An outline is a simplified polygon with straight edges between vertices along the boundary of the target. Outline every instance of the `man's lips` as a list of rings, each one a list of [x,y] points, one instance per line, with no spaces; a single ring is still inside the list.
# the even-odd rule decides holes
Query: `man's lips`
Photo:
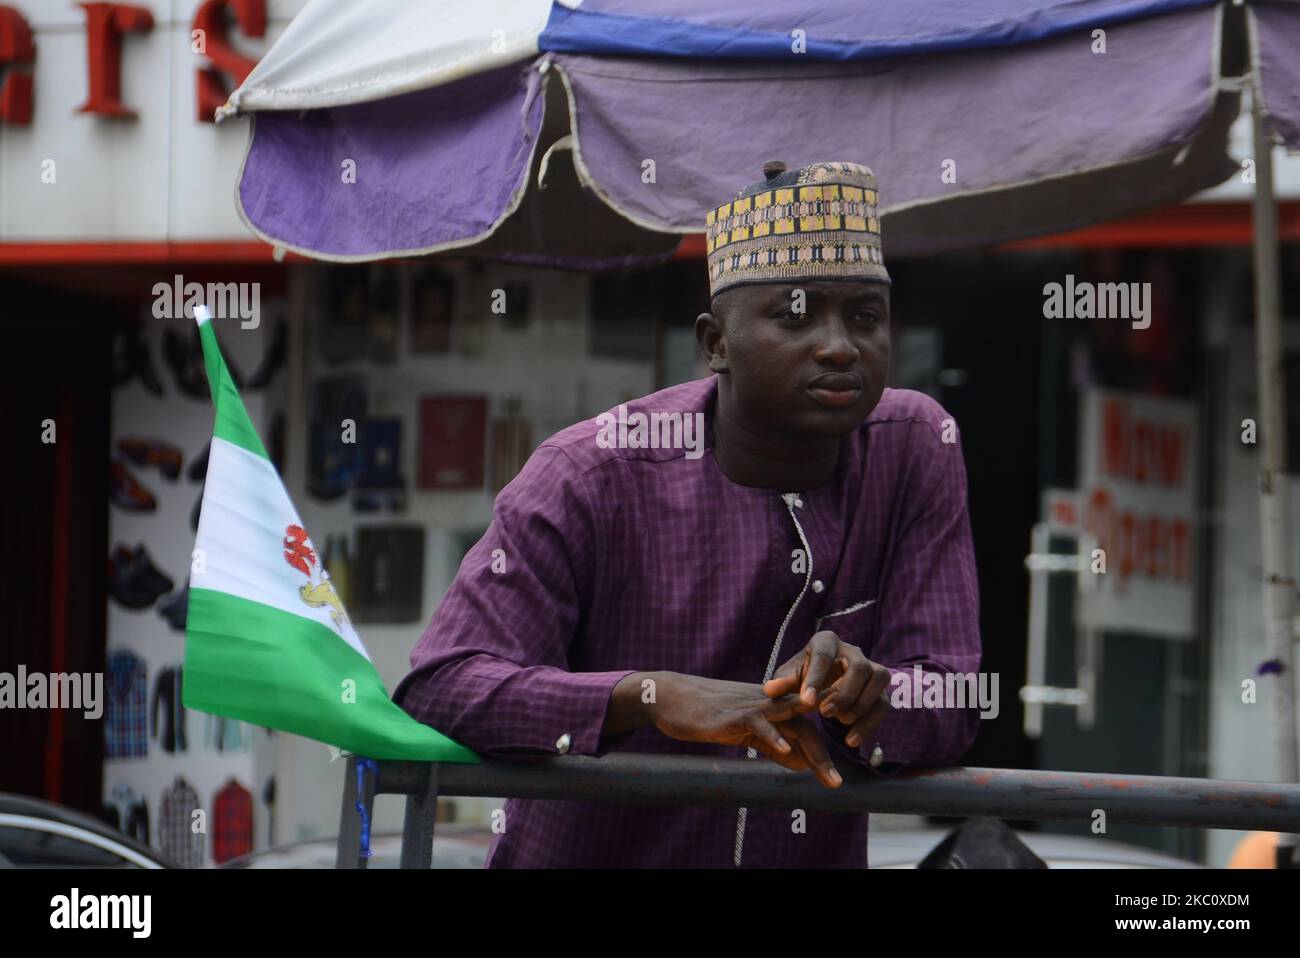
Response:
[[[861,394],[863,386],[861,378],[855,374],[843,373],[827,373],[810,380],[806,388],[814,400],[823,405],[837,407],[852,405]]]

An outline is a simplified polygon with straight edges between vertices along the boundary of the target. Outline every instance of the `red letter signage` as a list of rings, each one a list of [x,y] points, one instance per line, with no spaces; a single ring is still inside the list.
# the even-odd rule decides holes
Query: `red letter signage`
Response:
[[[199,68],[197,78],[197,104],[198,120],[205,122],[214,122],[214,112],[226,102],[228,95],[222,73],[229,74],[238,86],[247,77],[257,62],[236,52],[230,45],[227,33],[226,8],[233,9],[235,18],[245,35],[258,38],[265,36],[267,24],[266,0],[205,0],[197,10],[193,23],[195,53],[204,53],[213,66]]]
[[[88,70],[89,88],[88,98],[78,112],[121,118],[134,118],[137,114],[121,103],[121,38],[124,33],[133,31],[148,32],[154,27],[152,15],[148,8],[110,3],[80,3],[87,15]]]
[[[32,63],[36,57],[30,27],[19,12],[8,6],[0,6],[0,64]],[[30,124],[32,113],[32,75],[27,72],[21,72],[11,67],[0,86],[0,122],[24,126]]]

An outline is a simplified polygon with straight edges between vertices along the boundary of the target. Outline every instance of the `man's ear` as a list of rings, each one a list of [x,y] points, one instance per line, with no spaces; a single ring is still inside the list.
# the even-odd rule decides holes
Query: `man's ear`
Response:
[[[706,312],[700,314],[697,318],[695,330],[698,342],[710,369],[715,372],[726,372],[728,368],[726,356],[726,345],[721,323],[713,314]]]

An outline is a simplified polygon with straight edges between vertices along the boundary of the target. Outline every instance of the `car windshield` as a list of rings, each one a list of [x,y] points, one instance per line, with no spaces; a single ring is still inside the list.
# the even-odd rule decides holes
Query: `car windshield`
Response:
[[[132,863],[110,850],[72,836],[27,827],[0,826],[0,861],[7,867],[49,867],[112,868],[135,867]]]

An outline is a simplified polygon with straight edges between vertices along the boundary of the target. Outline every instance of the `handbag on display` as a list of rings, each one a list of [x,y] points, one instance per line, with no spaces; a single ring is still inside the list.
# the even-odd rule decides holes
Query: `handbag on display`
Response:
[[[423,527],[410,525],[387,525],[383,526],[365,526],[357,528],[357,548],[355,562],[351,565],[349,587],[354,600],[349,612],[354,621],[376,623],[408,623],[422,620],[425,533]]]
[[[453,288],[451,278],[439,272],[427,272],[416,282],[410,336],[410,349],[412,353],[448,353],[451,348],[452,312],[452,296]]]
[[[354,268],[338,267],[329,270],[327,299],[323,306],[319,342],[320,355],[325,362],[332,364],[363,357],[367,354],[369,291],[366,273]]]
[[[425,396],[420,403],[420,439],[418,483],[421,488],[445,490],[482,488],[484,484],[487,405],[487,396]]]
[[[320,380],[314,385],[308,441],[308,491],[317,499],[329,501],[344,495],[352,486],[360,465],[359,445],[357,433],[364,424],[368,400],[368,391],[365,379],[357,376],[340,376]]]

